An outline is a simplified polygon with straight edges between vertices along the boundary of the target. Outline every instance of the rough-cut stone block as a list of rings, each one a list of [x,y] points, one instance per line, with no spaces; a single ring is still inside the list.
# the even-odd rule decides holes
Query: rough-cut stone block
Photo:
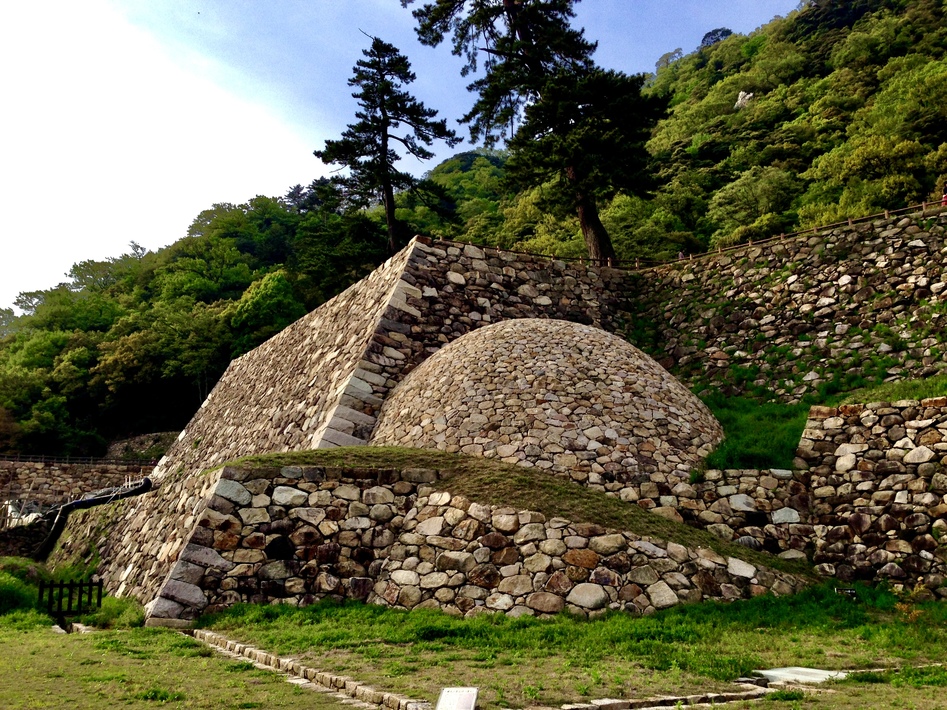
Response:
[[[218,483],[215,490],[215,494],[240,505],[245,506],[250,504],[252,497],[249,491],[241,484],[233,480],[222,478]]]
[[[582,583],[577,585],[571,590],[566,599],[567,602],[586,609],[599,609],[604,607],[608,604],[609,600],[608,594],[602,586],[590,583]]]

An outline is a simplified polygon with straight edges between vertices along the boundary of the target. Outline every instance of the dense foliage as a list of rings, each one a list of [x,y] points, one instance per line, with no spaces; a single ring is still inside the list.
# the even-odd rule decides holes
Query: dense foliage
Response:
[[[218,204],[197,216],[184,239],[153,254],[132,243],[132,252],[104,261],[87,261],[74,265],[66,282],[53,289],[21,294],[16,303],[24,314],[17,318],[7,309],[0,342],[0,451],[97,455],[103,453],[106,440],[124,435],[182,428],[233,358],[251,349],[376,267],[387,256],[387,237],[378,222],[359,212],[341,213],[326,183],[291,190],[292,200],[257,197],[242,205]]]
[[[395,215],[406,231],[564,257],[589,255],[574,204],[562,199],[563,167],[580,166],[588,174],[597,212],[621,261],[657,260],[939,198],[947,178],[947,23],[941,0],[813,0],[746,37],[715,28],[690,55],[675,49],[657,60],[657,73],[625,95],[619,89],[640,80],[596,70],[590,60],[593,44],[568,26],[571,2],[555,2],[548,27],[541,16],[507,28],[502,2],[479,3],[483,16],[466,14],[467,4],[418,2],[431,44],[450,36],[461,53],[469,51],[480,27],[507,31],[491,48],[520,54],[522,66],[488,53],[480,59],[494,68],[493,83],[473,82],[479,98],[469,118],[482,138],[515,114],[530,128],[505,151],[481,149],[455,155],[424,175],[431,189],[394,191]],[[218,204],[198,215],[185,238],[153,254],[135,245],[119,258],[76,263],[60,287],[21,294],[16,304],[22,315],[0,308],[0,452],[99,454],[109,438],[183,427],[230,361],[366,274],[387,256],[386,214],[380,202],[369,204],[343,181],[322,179],[294,187],[283,198],[257,197],[242,205]],[[634,132],[648,121],[635,119],[617,131],[639,145],[648,137],[645,164],[597,159],[582,165],[583,151],[606,156],[613,116],[664,103],[670,112],[647,137]],[[532,54],[530,33],[547,32],[565,42],[552,55]],[[533,98],[562,90],[555,108]],[[577,130],[558,134],[543,127],[558,121]],[[649,172],[654,191],[636,193]],[[584,81],[558,85],[579,69]],[[454,21],[474,23],[457,36]],[[638,103],[638,89],[656,104]],[[534,60],[549,68],[531,75]],[[377,61],[392,53],[380,46]]]
[[[589,258],[601,263],[616,259],[614,244],[600,215],[599,202],[622,188],[630,193],[645,189],[645,139],[664,109],[662,98],[641,96],[642,77],[599,69],[591,58],[596,46],[584,37],[584,30],[571,26],[576,0],[486,0],[471,4],[461,0],[438,0],[423,4],[412,12],[418,23],[417,33],[421,42],[435,47],[450,37],[454,54],[465,57],[464,76],[482,66],[483,73],[467,87],[477,95],[473,106],[462,120],[470,124],[472,140],[483,137],[489,147],[500,137],[510,135],[510,181],[521,188],[545,187],[557,201],[575,213]],[[401,0],[406,7],[414,0]]]

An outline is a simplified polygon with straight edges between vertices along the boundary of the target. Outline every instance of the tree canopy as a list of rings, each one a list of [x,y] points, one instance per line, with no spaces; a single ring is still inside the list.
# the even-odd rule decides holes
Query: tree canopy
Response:
[[[619,186],[630,192],[641,189],[646,168],[644,138],[660,114],[660,98],[644,99],[640,96],[641,79],[598,69],[591,58],[596,45],[585,38],[583,30],[572,27],[575,0],[487,0],[471,4],[461,0],[438,0],[423,4],[412,12],[418,23],[417,34],[422,43],[437,46],[450,35],[454,54],[465,57],[464,75],[477,70],[480,53],[485,53],[481,76],[467,87],[477,95],[474,105],[462,120],[469,123],[472,140],[483,138],[488,146],[509,135],[512,158],[510,176],[521,188],[548,184],[574,210],[590,257],[602,262],[616,258],[613,244],[598,214],[598,198]],[[406,7],[414,0],[401,0]]]

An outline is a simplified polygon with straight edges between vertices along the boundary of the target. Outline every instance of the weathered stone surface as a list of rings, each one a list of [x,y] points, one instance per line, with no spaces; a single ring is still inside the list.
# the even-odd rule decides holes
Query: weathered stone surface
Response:
[[[571,604],[588,609],[600,609],[607,605],[609,600],[608,594],[602,586],[590,583],[582,583],[575,586],[568,595],[566,601]]]
[[[729,573],[735,576],[747,578],[751,578],[755,576],[757,572],[756,567],[742,560],[730,556],[727,561],[727,568]]]
[[[647,588],[646,592],[653,606],[657,609],[667,608],[675,605],[679,603],[679,599],[672,589],[664,582],[664,581],[660,581]]]
[[[619,534],[613,534],[590,538],[589,545],[590,549],[602,556],[607,556],[612,555],[625,549],[626,545],[624,537]]]
[[[235,481],[227,479],[221,479],[218,483],[215,490],[215,494],[242,506],[247,506],[251,501],[252,497],[249,491],[242,485]]]
[[[276,505],[291,507],[296,507],[306,505],[309,497],[309,493],[287,486],[277,486],[274,490],[272,496],[272,502]]]
[[[799,523],[801,519],[799,512],[790,507],[785,507],[777,510],[772,513],[772,522],[775,524]]]
[[[501,455],[504,459],[544,467],[555,473],[584,472],[586,479],[593,469],[587,458],[559,456],[567,451],[608,451],[615,464],[647,458],[649,467],[684,479],[701,458],[697,451],[720,440],[722,431],[705,406],[646,355],[624,341],[599,329],[558,320],[521,318],[488,325],[446,345],[411,372],[388,396],[371,439],[373,444],[458,449],[472,455]],[[527,408],[545,431],[544,446],[532,445],[527,437],[512,438],[499,433],[523,420]],[[561,403],[579,397],[600,400],[607,417],[588,407],[581,416],[564,415]],[[458,427],[440,430],[433,420],[448,413],[462,421]],[[519,383],[539,377],[543,391],[526,394]],[[655,408],[677,412],[673,417],[643,417],[638,414]],[[635,372],[634,378],[595,377],[592,372]],[[481,380],[495,390],[490,399],[473,393]],[[484,364],[517,374],[509,378],[494,378]],[[529,357],[522,357],[524,340],[543,344],[542,348],[532,350]],[[419,420],[431,423],[418,427]],[[503,532],[514,532],[496,525]]]
[[[207,600],[205,594],[198,586],[177,580],[169,580],[162,588],[162,596],[180,604],[184,607],[188,607],[198,609],[202,609],[207,605]]]
[[[530,608],[543,613],[549,613],[554,614],[560,612],[564,608],[565,600],[561,596],[547,592],[536,592],[527,597],[526,605]]]

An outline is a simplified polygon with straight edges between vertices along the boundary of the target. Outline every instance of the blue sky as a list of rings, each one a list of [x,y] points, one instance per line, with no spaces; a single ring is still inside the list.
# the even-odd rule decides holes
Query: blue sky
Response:
[[[46,0],[41,3],[8,3],[0,31],[0,80],[4,89],[4,107],[0,116],[0,307],[10,306],[19,292],[55,286],[74,262],[120,255],[132,240],[154,250],[181,238],[195,215],[216,202],[242,202],[258,194],[279,196],[295,183],[306,183],[328,171],[311,153],[351,122],[356,107],[346,80],[369,42],[362,31],[397,45],[411,60],[418,79],[411,87],[417,97],[454,123],[473,101],[447,44],[433,50],[416,42],[412,15],[396,0]],[[577,22],[598,45],[598,64],[632,73],[652,71],[659,56],[678,47],[692,52],[707,31],[723,26],[744,34],[795,8],[799,0],[585,0],[577,5]],[[405,168],[420,174],[454,151],[442,149],[430,164],[403,162]]]

